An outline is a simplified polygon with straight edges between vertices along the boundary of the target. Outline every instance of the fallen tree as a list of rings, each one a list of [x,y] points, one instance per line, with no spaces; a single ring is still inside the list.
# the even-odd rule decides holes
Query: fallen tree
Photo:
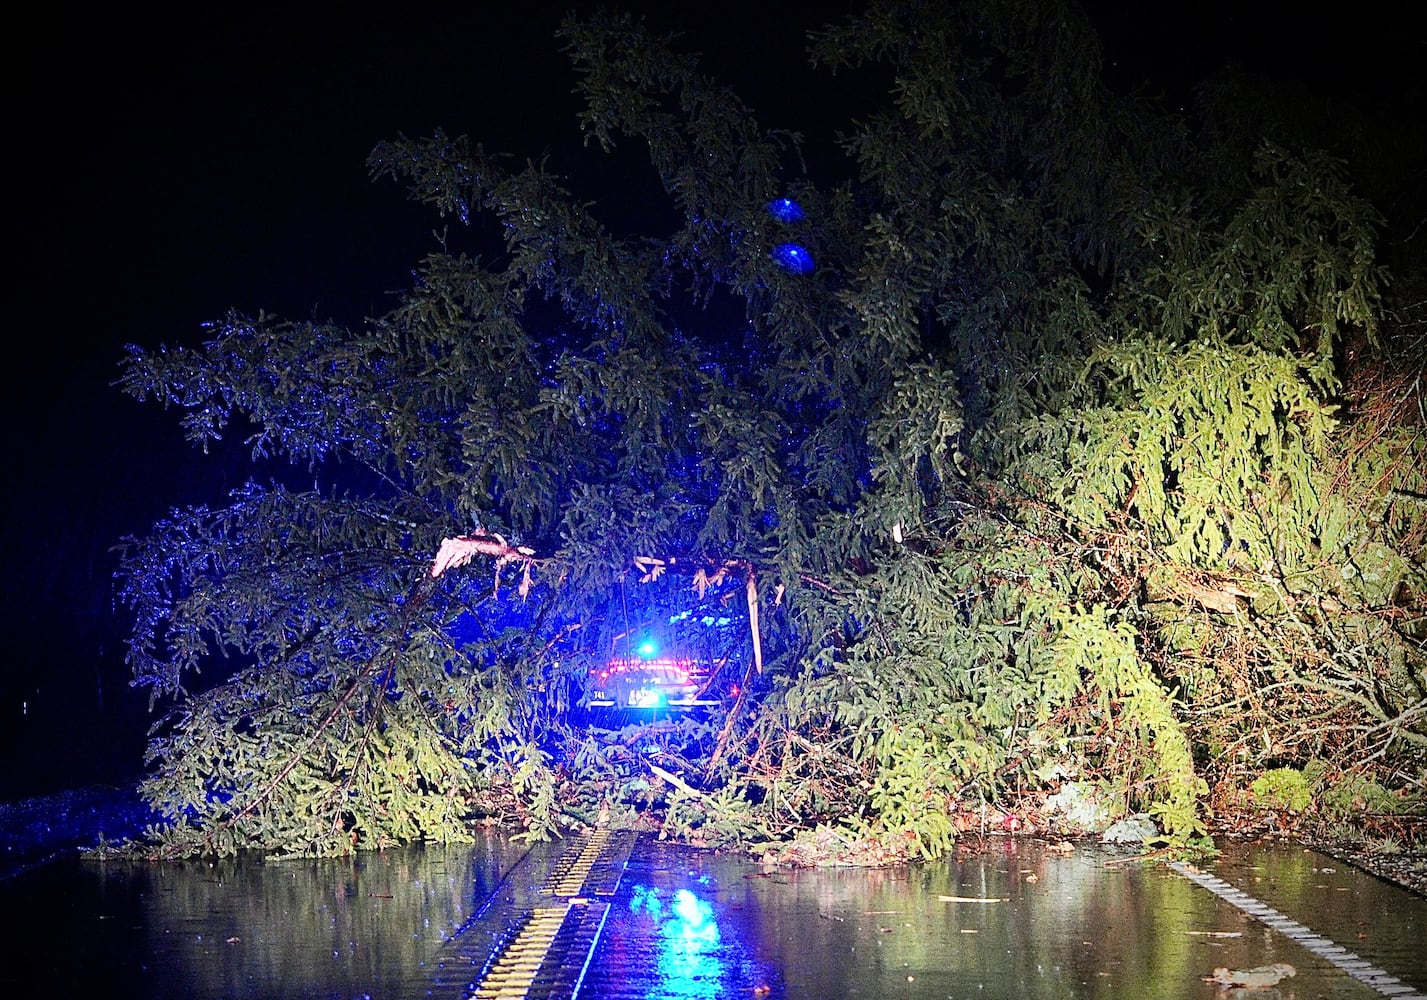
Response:
[[[705,843],[771,843],[817,827],[878,846],[879,857],[938,856],[956,840],[968,810],[995,808],[1008,821],[1067,785],[1092,789],[1118,815],[1143,809],[1179,844],[1268,768],[1313,764],[1324,783],[1359,776],[1402,791],[1403,808],[1421,808],[1427,696],[1421,645],[1423,459],[1415,375],[1390,382],[1391,418],[1378,392],[1344,408],[1345,343],[1380,344],[1385,275],[1374,250],[1382,219],[1352,188],[1347,166],[1310,148],[1209,134],[1196,145],[1176,117],[1102,85],[1093,35],[1077,7],[1008,3],[946,6],[935,18],[889,2],[814,36],[816,61],[845,73],[876,66],[896,80],[879,112],[847,125],[848,177],[801,176],[795,137],[766,129],[688,56],[621,15],[569,21],[561,34],[579,75],[588,138],[643,142],[680,223],[670,233],[613,233],[542,163],[515,166],[447,133],[381,144],[369,162],[447,218],[496,220],[506,241],[485,260],[450,237],[392,311],[357,328],[229,314],[201,347],[131,351],[124,390],[182,408],[189,436],[203,443],[243,426],[253,451],[325,473],[329,488],[247,484],[219,507],[180,511],[123,547],[122,594],[135,619],[129,662],[169,711],[154,729],[145,797],[170,820],[146,849],[160,854],[248,849],[325,854],[420,839],[462,839],[479,819],[520,824],[531,837],[606,815]],[[738,673],[724,712],[625,731],[576,721],[586,679],[649,621],[685,637],[694,610],[734,623],[722,658]],[[697,332],[707,303],[737,305],[737,331]]]

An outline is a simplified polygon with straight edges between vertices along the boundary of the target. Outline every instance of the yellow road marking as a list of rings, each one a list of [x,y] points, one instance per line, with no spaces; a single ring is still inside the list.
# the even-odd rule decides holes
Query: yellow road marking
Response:
[[[525,997],[570,908],[568,904],[562,906],[533,909],[530,919],[501,953],[468,1000],[514,1000]]]
[[[577,896],[595,863],[608,847],[610,839],[610,833],[608,829],[601,828],[594,831],[568,870],[553,887],[547,887],[541,891],[559,896]]]

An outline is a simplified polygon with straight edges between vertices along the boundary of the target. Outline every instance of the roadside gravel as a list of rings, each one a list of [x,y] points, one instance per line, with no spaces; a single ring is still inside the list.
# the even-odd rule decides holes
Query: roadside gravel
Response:
[[[1427,849],[1404,849],[1387,854],[1365,850],[1353,845],[1338,843],[1309,843],[1305,844],[1346,863],[1351,864],[1385,881],[1401,886],[1427,898]]]

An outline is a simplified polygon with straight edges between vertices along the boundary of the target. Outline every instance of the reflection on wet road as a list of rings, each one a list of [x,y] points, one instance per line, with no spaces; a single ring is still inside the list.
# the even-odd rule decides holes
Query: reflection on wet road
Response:
[[[472,847],[391,850],[346,860],[130,866],[57,862],[0,885],[0,903],[12,918],[0,983],[10,994],[161,998],[466,998],[485,987],[488,996],[577,994],[582,998],[1076,998],[1364,998],[1419,995],[1427,980],[1427,900],[1292,846],[1228,847],[1205,872],[1401,981],[1395,992],[1379,991],[1237,904],[1163,866],[1143,866],[1093,844],[1062,854],[1032,841],[991,839],[942,862],[900,869],[795,871],[618,835],[602,847],[585,838],[525,849],[493,836]],[[1297,974],[1269,988],[1236,993],[1204,981],[1218,969],[1247,970],[1290,964]]]
[[[1003,840],[952,860],[905,869],[808,871],[764,870],[743,860],[642,843],[625,877],[630,886],[613,909],[586,983],[592,997],[890,997],[923,998],[1210,997],[1228,995],[1203,981],[1218,968],[1247,969],[1282,961],[1295,965],[1297,975],[1276,988],[1249,993],[1257,998],[1374,997],[1374,990],[1222,899],[1163,867],[1120,863],[1125,858],[1092,844],[1065,856],[1030,842]],[[1356,890],[1385,898],[1407,937],[1421,934],[1427,901],[1371,879]],[[1420,947],[1414,956],[1396,950],[1381,962],[1408,983],[1424,982],[1427,956]],[[687,922],[675,918],[679,893],[692,893],[706,930],[689,940]]]

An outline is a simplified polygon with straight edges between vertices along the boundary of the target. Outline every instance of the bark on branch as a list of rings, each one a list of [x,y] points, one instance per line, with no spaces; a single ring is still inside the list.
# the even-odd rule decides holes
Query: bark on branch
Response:
[[[501,535],[481,533],[444,539],[430,567],[430,577],[440,577],[447,570],[465,565],[478,555],[495,557],[499,566],[514,561],[530,561],[534,556],[534,550],[528,547],[510,545]]]

